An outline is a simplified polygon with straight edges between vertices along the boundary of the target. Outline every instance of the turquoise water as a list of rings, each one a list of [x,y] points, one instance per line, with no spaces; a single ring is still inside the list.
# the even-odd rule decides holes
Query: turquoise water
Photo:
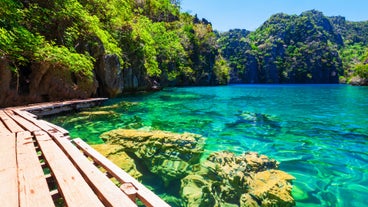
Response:
[[[222,150],[229,150],[236,153],[241,153],[245,151],[256,151],[279,161],[281,169],[295,176],[293,194],[296,200],[297,206],[366,206],[368,193],[368,88],[343,85],[229,85],[231,86],[213,87],[169,88],[159,92],[110,100],[104,105],[122,104],[119,108],[101,108],[109,113],[108,115],[83,117],[79,115],[72,115],[57,117],[52,121],[70,130],[72,136],[86,138],[91,143],[100,142],[99,135],[104,132],[117,128],[144,128],[157,129],[178,132],[190,132],[200,134],[206,137],[206,153]],[[165,189],[155,189],[160,193],[165,193]],[[135,102],[128,106],[123,102]]]

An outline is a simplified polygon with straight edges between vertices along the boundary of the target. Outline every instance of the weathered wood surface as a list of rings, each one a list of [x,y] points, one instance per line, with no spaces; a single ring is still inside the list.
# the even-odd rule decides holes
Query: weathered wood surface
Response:
[[[68,207],[69,206],[104,206],[98,198],[93,191],[87,184],[84,179],[78,171],[73,165],[66,155],[57,145],[47,133],[43,131],[37,131],[34,135],[44,155],[45,159],[57,181],[58,185]]]
[[[159,207],[168,207],[169,205],[142,184],[135,179],[131,176],[95,150],[82,140],[79,138],[73,140],[73,142],[86,154],[90,157],[97,163],[104,168],[115,178],[122,183],[131,183],[137,190],[137,196],[146,206]]]
[[[33,142],[33,137],[30,132],[18,132],[17,135],[17,158],[18,166],[19,188],[19,196],[20,206],[33,206],[31,207],[55,206],[50,193],[43,170],[40,164],[35,146]]]
[[[16,138],[14,133],[3,133],[2,134],[0,130],[0,185],[0,196],[1,206],[19,206],[18,199],[18,179],[17,172],[16,149]]]
[[[14,113],[13,111],[9,110],[5,110],[5,112],[12,120],[16,122],[16,124],[22,128],[22,130],[26,130],[30,132],[32,132],[40,130],[40,128],[35,125],[35,124],[24,118]]]
[[[56,142],[70,157],[70,158],[76,167],[82,174],[83,176],[93,188],[94,190],[103,201],[105,205],[117,207],[119,206],[124,207],[135,207],[137,206],[134,202],[129,199],[129,197],[117,188],[115,184],[108,178],[95,166],[71,143],[69,139],[56,135],[54,138]]]
[[[0,133],[7,134],[11,133],[4,123],[3,124],[1,117],[0,120]]]
[[[38,116],[47,116],[65,112],[87,108],[92,107],[98,105],[107,100],[106,98],[90,98],[92,99],[78,100],[66,101],[62,102],[44,103],[39,104],[35,105],[31,105],[23,108],[22,109]]]
[[[53,130],[54,128],[56,132],[57,131],[63,134],[64,135],[69,135],[69,132],[63,128],[49,122],[44,121],[42,120],[44,124],[45,124],[52,128]]]
[[[0,118],[7,127],[12,133],[15,133],[24,131],[24,129],[18,125],[15,121],[6,114],[4,110],[0,110]]]
[[[75,141],[80,150],[71,142],[68,131],[58,126],[43,120],[39,120],[32,112],[39,112],[39,115],[52,114],[96,105],[106,99],[92,99],[85,101],[73,101],[53,103],[14,108],[0,109],[0,206],[55,206],[56,199],[60,197],[66,206],[119,206],[136,207],[135,200],[139,199],[147,206],[170,206],[148,189],[82,141]],[[117,187],[94,163],[98,163],[121,183],[121,188]],[[45,174],[45,167],[50,170],[52,174]],[[92,162],[84,154],[91,154]]]

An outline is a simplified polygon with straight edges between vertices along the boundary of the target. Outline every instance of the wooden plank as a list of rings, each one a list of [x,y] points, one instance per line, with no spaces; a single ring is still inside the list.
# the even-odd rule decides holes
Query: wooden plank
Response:
[[[77,170],[72,163],[64,153],[51,138],[46,132],[38,131],[34,133],[39,146],[41,149],[46,161],[48,164],[58,184],[58,191],[62,194],[67,206],[71,207],[74,206],[78,207],[81,206],[104,206],[93,191],[88,185],[82,176]]]
[[[36,119],[38,118],[37,115],[31,113],[27,111],[21,111],[22,113],[23,114],[33,118]]]
[[[12,133],[15,133],[25,131],[22,127],[21,127],[12,119],[2,110],[0,110],[0,117],[7,127]]]
[[[32,206],[36,207],[51,206],[55,206],[52,199],[43,170],[40,163],[32,138],[33,138],[30,132],[18,132],[17,135],[17,160],[18,166],[19,188],[19,200],[20,206]]]
[[[69,131],[68,131],[65,129],[52,123],[44,121],[46,124],[55,129],[64,135],[69,135]]]
[[[43,120],[39,120],[35,118],[31,117],[23,111],[13,111],[16,113],[20,116],[27,120],[35,125],[36,125],[43,130],[52,133],[59,132],[63,134],[64,135],[69,135],[69,132],[63,128],[49,122]]]
[[[54,128],[49,125],[48,126],[48,122],[43,120],[37,120],[37,124],[42,130],[52,133],[58,132],[57,129]]]
[[[18,200],[18,178],[17,174],[16,151],[16,135],[14,134],[4,133],[6,134],[0,132],[0,196],[1,206],[9,206],[13,207],[19,206]]]
[[[43,103],[35,105],[23,107],[24,108],[20,108],[20,110],[24,110],[40,116],[46,116],[74,110],[91,107],[96,106],[101,104],[102,102],[107,100],[107,98],[90,98],[92,99],[76,100],[61,102],[59,102]]]
[[[14,115],[14,112],[10,109],[12,108],[5,108],[7,109],[3,109],[3,112],[9,115],[10,117],[10,115]]]
[[[69,131],[68,131],[65,129],[49,122],[42,120],[35,119],[33,116],[32,118],[29,114],[31,114],[27,112],[28,114],[24,113],[24,111],[14,110],[15,113],[31,122],[36,125],[38,126],[42,125],[42,127],[41,128],[46,131],[53,132],[59,131],[60,132],[64,135],[69,135]],[[41,123],[43,124],[40,124]]]
[[[36,105],[32,107],[28,107],[23,109],[39,116],[47,116],[64,112],[68,111],[72,111],[74,109],[72,105],[63,104],[63,102],[52,102],[50,103],[45,103]]]
[[[40,128],[36,126],[36,125],[24,118],[20,116],[13,113],[12,115],[10,112],[11,111],[6,111],[6,112],[9,116],[11,118],[19,125],[28,131],[32,132],[40,130]]]
[[[9,130],[2,121],[0,117],[0,133],[8,134],[11,133]]]
[[[69,158],[78,169],[86,180],[88,181],[89,185],[93,187],[94,190],[106,206],[123,207],[136,207],[137,205],[125,194],[108,178],[82,154],[82,152],[78,150],[78,148],[74,146],[68,138],[63,138],[61,134],[60,135],[53,137],[55,141],[63,150],[69,157]]]
[[[82,151],[93,159],[97,163],[104,168],[121,183],[131,183],[137,190],[137,195],[140,200],[147,206],[152,207],[169,207],[169,205],[159,197],[127,173],[113,163],[105,157],[103,156],[79,138],[78,138],[73,140],[73,141]]]
[[[61,127],[58,126],[43,120],[39,120],[35,118],[31,117],[27,114],[26,115],[23,111],[19,111],[17,112],[15,111],[18,115],[22,117],[35,125],[36,125],[41,129],[48,132],[52,133],[59,132],[63,133],[64,135],[68,135],[69,133],[69,132]]]
[[[14,113],[23,117],[27,119],[37,119],[37,116],[27,111],[20,109],[13,109],[13,111]]]
[[[28,112],[19,110],[13,110],[14,114],[15,113],[21,117],[27,120],[38,127],[39,128],[45,131],[52,130],[52,128],[47,126],[48,127],[44,127],[43,124],[40,124],[40,121],[46,122],[47,121],[39,120],[36,118],[38,117]]]
[[[135,201],[137,196],[137,190],[132,183],[123,183],[122,185],[121,183],[120,189],[133,201]]]

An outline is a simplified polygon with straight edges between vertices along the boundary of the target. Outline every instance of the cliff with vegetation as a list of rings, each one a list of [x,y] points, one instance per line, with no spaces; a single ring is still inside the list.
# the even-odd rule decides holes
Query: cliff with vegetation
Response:
[[[298,15],[275,14],[254,32],[237,29],[222,33],[214,32],[210,22],[180,11],[180,0],[58,0],[54,1],[36,0],[2,0],[0,4],[0,95],[0,106],[21,105],[28,103],[100,96],[111,97],[130,92],[156,90],[166,86],[216,85],[231,83],[332,83],[345,82],[357,85],[368,85],[368,22],[351,22],[342,17],[326,17],[320,12],[312,10]]]
[[[275,14],[253,33],[245,30],[231,30],[219,35],[219,42],[222,54],[229,63],[231,68],[230,74],[232,83],[331,83],[348,82],[354,84],[363,85],[367,84],[368,65],[367,64],[368,46],[367,42],[368,28],[368,22],[352,22],[346,21],[344,17],[327,17],[318,11],[313,10],[304,12],[300,15]]]
[[[0,94],[0,106],[23,104],[34,102],[101,96],[113,97],[125,92],[132,92],[142,90],[155,90],[163,86],[208,85],[227,84],[228,67],[218,52],[216,38],[211,25],[208,21],[199,19],[186,13],[180,13],[180,1],[166,0],[58,0],[54,1],[34,0],[2,0],[0,4]]]

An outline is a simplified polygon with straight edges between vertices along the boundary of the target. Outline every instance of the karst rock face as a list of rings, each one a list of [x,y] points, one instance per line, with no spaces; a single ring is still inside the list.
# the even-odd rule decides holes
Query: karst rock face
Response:
[[[119,59],[117,55],[103,55],[100,60],[98,65],[95,69],[97,76],[99,80],[100,87],[99,88],[99,94],[102,96],[111,97],[115,97],[120,94],[122,93],[124,84],[123,79],[123,74],[121,68]]]
[[[351,85],[360,86],[368,86],[368,78],[364,78],[357,76],[355,76],[351,78],[350,83]]]
[[[29,69],[22,71],[17,75],[10,70],[10,63],[6,60],[2,59],[0,62],[0,90],[1,94],[0,101],[0,106],[4,107],[18,105],[24,105],[29,103],[64,100],[71,99],[83,99],[95,96],[98,85],[97,80],[93,77],[87,77],[81,74],[74,73],[64,66],[49,62],[36,62],[31,64]]]
[[[71,72],[67,68],[47,62],[43,62],[32,65],[32,72],[29,79],[29,94],[39,96],[43,98],[42,102],[43,101],[53,101],[60,100],[73,99],[78,98],[83,99],[91,97],[96,94],[97,86],[97,82],[95,78],[89,78],[82,75]]]
[[[332,23],[331,18],[324,16],[321,12],[314,10],[304,12],[300,15],[289,15],[281,13],[273,15],[255,31],[251,32],[244,30],[235,29],[221,34],[219,41],[222,55],[227,59],[230,64],[230,83],[307,83],[311,84],[320,83],[339,83],[339,76],[344,76],[342,58],[338,49],[344,46],[343,37],[343,32],[348,30],[342,26],[338,27]]]
[[[294,206],[295,203],[291,195],[291,191],[292,187],[291,182],[295,177],[277,169],[279,164],[274,160],[270,159],[266,156],[255,153],[246,153],[238,156],[229,152],[217,152],[210,155],[206,161],[198,165],[196,169],[182,180],[181,187],[181,195],[188,204],[188,206],[263,206]]]

